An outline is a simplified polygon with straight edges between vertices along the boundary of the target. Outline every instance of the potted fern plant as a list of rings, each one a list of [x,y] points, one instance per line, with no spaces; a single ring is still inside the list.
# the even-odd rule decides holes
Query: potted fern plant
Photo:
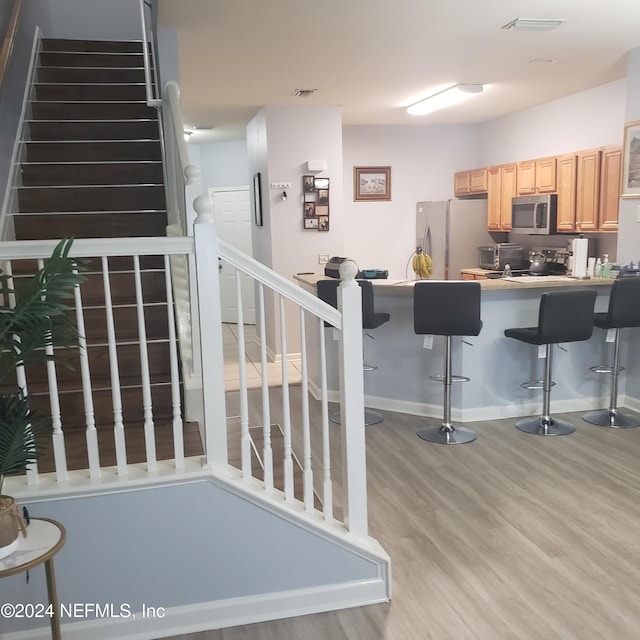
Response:
[[[44,266],[15,291],[9,287],[10,279],[0,268],[0,289],[3,293],[0,308],[0,558],[8,555],[16,548],[20,532],[27,534],[16,502],[12,497],[3,495],[3,481],[7,475],[22,473],[37,459],[47,442],[50,429],[50,419],[32,409],[29,395],[17,385],[15,371],[20,366],[55,360],[56,356],[47,353],[47,346],[68,347],[77,345],[77,333],[75,325],[69,320],[67,300],[73,296],[73,287],[84,279],[80,272],[86,269],[85,263],[68,256],[73,240],[68,238],[58,244]]]

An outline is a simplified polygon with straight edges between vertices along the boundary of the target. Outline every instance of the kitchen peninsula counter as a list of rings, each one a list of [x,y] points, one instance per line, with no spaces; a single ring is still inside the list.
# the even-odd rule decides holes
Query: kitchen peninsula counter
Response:
[[[543,292],[580,287],[597,289],[596,311],[606,311],[612,280],[603,278],[580,280],[559,276],[524,277],[478,280],[482,292],[481,313],[483,327],[479,336],[453,340],[453,373],[471,378],[471,382],[454,384],[452,396],[452,419],[463,422],[540,414],[542,393],[521,388],[521,383],[533,379],[542,379],[544,360],[537,357],[537,347],[504,337],[504,329],[537,325],[540,297]],[[429,380],[429,376],[442,374],[444,366],[444,338],[436,336],[430,349],[424,336],[414,334],[413,326],[413,290],[416,280],[373,280],[376,311],[390,313],[390,321],[368,333],[374,339],[364,338],[365,361],[378,365],[378,370],[364,373],[366,405],[374,408],[442,418],[443,385]],[[605,407],[608,402],[610,377],[590,372],[590,366],[610,361],[612,345],[605,341],[605,331],[595,328],[591,340],[554,347],[554,387],[552,393],[552,411],[583,411]],[[338,344],[331,329],[325,329],[329,388],[333,402],[338,400]],[[628,329],[623,336],[626,346],[622,350],[624,360],[627,353],[640,353],[640,329]],[[293,277],[304,288],[316,295],[316,282],[326,276],[315,274],[300,274]],[[625,397],[625,376],[620,377],[620,405],[640,411],[640,397]],[[319,388],[317,353],[309,353],[311,388]],[[308,321],[308,331],[318,332],[317,323]]]

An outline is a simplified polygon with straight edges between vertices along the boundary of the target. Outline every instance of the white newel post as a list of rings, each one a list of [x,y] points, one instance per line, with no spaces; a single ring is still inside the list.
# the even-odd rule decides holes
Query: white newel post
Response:
[[[220,288],[218,266],[218,246],[216,229],[214,222],[212,201],[206,196],[198,196],[193,203],[197,215],[194,226],[194,235],[201,347],[201,357],[203,388],[205,448],[206,463],[226,468],[228,462],[226,412],[225,407],[223,342],[220,300]]]
[[[361,288],[355,279],[357,268],[353,261],[344,261],[340,267],[341,284],[338,289],[338,306],[343,316],[343,329],[340,335],[339,346],[339,363],[341,410],[341,421],[344,497],[344,522],[351,534],[361,537],[368,537],[365,430],[364,421],[364,404]]]

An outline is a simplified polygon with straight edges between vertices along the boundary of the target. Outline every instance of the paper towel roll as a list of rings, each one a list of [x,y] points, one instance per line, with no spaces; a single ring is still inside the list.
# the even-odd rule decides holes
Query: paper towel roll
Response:
[[[584,278],[588,277],[587,267],[588,255],[588,238],[577,238],[572,240],[573,268],[573,277],[578,278]]]

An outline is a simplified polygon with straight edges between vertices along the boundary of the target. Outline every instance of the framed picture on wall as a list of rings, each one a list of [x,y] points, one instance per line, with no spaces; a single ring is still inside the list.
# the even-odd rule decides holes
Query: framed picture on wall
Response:
[[[391,167],[378,166],[380,167],[354,167],[354,201],[391,201]]]
[[[640,197],[640,121],[625,124],[624,133],[623,157],[622,178],[621,197]]]
[[[254,175],[253,180],[253,193],[254,219],[256,226],[263,226],[262,206],[261,197],[261,175],[259,172]]]

